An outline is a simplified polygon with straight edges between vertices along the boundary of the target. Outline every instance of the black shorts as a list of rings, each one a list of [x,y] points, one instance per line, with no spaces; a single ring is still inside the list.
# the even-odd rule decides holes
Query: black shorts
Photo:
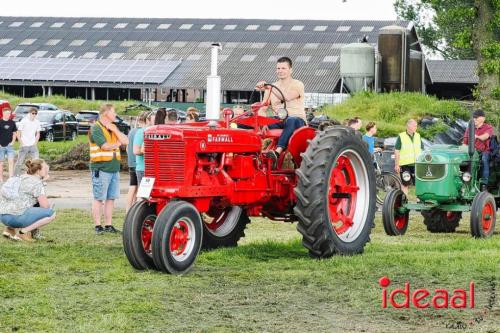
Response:
[[[138,182],[136,174],[135,167],[129,167],[129,175],[130,179],[129,182],[129,186],[137,186],[138,184]]]
[[[415,166],[413,165],[402,165],[404,166],[400,166],[400,177],[403,185],[405,186],[414,185],[415,183]],[[402,177],[402,174],[406,171],[408,171],[411,175],[411,181],[409,182],[405,182]]]

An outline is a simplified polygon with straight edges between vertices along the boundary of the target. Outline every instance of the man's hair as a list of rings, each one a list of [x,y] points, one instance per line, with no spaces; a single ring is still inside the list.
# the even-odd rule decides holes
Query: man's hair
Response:
[[[376,124],[373,122],[368,122],[365,128],[367,132],[371,130]]]
[[[354,124],[358,123],[359,119],[353,118],[351,119],[349,119],[347,125],[350,126],[354,125]]]
[[[286,57],[282,57],[277,60],[277,63],[284,63],[284,62],[288,63],[289,67],[292,68],[292,60],[290,58]]]
[[[107,103],[105,104],[103,104],[100,106],[99,115],[102,116],[107,112],[113,109],[115,109],[114,108],[113,104]]]
[[[176,122],[177,120],[177,115],[176,111],[172,110],[170,111],[168,111],[167,117],[167,121],[172,122]]]
[[[414,119],[409,119],[406,124],[408,126],[413,123],[417,123],[418,122]]]

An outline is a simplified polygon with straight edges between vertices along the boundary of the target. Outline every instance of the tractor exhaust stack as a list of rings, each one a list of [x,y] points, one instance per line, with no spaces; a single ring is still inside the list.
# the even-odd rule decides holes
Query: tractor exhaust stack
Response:
[[[207,78],[207,88],[206,111],[206,116],[207,120],[218,120],[220,112],[221,82],[221,78],[217,75],[218,61],[218,53],[221,48],[221,43],[213,43],[211,46],[211,70],[210,74]]]

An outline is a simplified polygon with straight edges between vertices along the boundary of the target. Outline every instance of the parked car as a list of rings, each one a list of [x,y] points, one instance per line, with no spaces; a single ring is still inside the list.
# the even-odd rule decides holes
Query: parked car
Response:
[[[6,100],[0,100],[0,119],[2,119],[3,115],[3,110],[6,109],[11,109],[10,103]],[[11,114],[11,119],[13,118],[13,114]]]
[[[35,108],[39,111],[59,111],[58,107],[52,104],[48,103],[21,103],[16,106],[16,107],[14,111],[14,120],[15,122],[19,122],[26,114],[28,114],[31,109],[31,108]]]
[[[76,140],[78,133],[78,123],[75,116],[71,112],[63,111],[39,111],[37,117],[41,124],[40,138],[50,142],[58,140]]]
[[[79,134],[87,134],[90,128],[97,120],[99,116],[99,111],[89,110],[82,110],[75,116],[79,124]],[[122,133],[127,134],[129,133],[131,127],[129,123],[122,119],[121,117],[117,116],[115,123],[116,125]]]

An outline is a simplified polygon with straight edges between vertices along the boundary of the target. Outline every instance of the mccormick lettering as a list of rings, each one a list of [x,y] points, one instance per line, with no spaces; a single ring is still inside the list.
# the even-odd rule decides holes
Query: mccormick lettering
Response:
[[[417,308],[427,308],[431,306],[436,309],[447,308],[467,308],[467,304],[471,309],[475,307],[474,300],[474,282],[470,282],[468,291],[464,289],[456,289],[451,293],[445,289],[436,289],[432,292],[426,289],[417,289],[412,292],[410,288],[410,282],[405,283],[404,289],[395,289],[390,292],[388,297],[388,292],[386,288],[390,285],[391,281],[388,277],[385,276],[379,279],[379,283],[382,288],[382,308],[387,308],[388,301],[395,308],[410,308],[410,302]],[[398,294],[404,297],[398,303],[395,299]]]
[[[210,143],[232,143],[233,141],[233,137],[228,134],[218,134],[214,136],[212,134],[208,134],[207,137],[207,141]]]
[[[157,140],[170,139],[170,134],[160,135],[162,134],[149,134],[145,136],[147,137],[145,138],[152,140]]]

